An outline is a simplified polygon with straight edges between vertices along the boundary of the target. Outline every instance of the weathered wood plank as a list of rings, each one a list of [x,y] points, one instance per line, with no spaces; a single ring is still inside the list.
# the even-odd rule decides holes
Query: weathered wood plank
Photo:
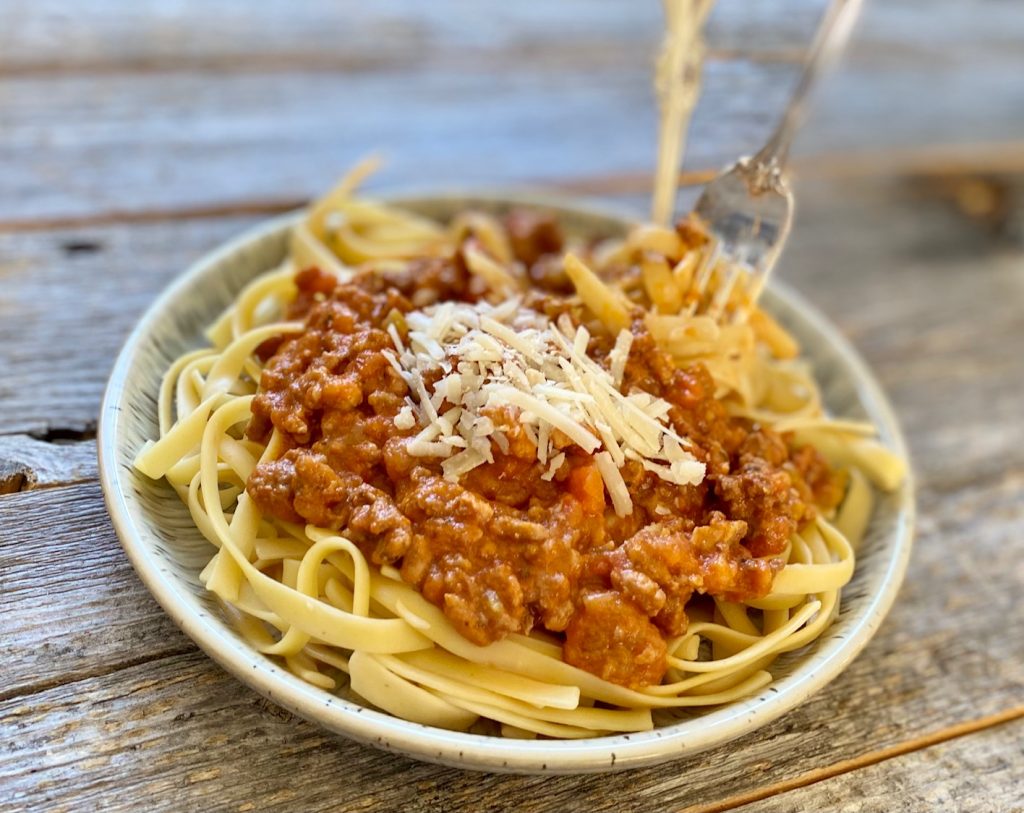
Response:
[[[1024,720],[1017,721],[921,750],[787,793],[735,808],[736,813],[785,813],[796,810],[822,810],[841,809],[846,813],[901,810],[912,811],[969,810],[973,813],[1020,813],[1024,808],[1021,782],[1024,777]]]
[[[14,222],[144,210],[185,209],[309,198],[354,157],[378,146],[396,157],[395,179],[417,184],[490,184],[555,179],[574,182],[595,174],[644,173],[653,164],[654,110],[650,82],[652,47],[657,40],[658,4],[529,3],[476,17],[472,9],[402,2],[355,14],[351,6],[271,4],[256,11],[221,0],[210,10],[186,4],[159,13],[145,3],[129,12],[97,0],[73,17],[8,0],[16,25],[6,26],[9,60],[28,66],[61,53],[72,71],[55,76],[26,69],[0,86],[5,123],[0,147],[0,221]],[[1024,28],[1024,10],[990,0],[964,11],[952,0],[928,8],[904,1],[869,5],[846,66],[821,89],[818,106],[797,149],[806,156],[898,147],[910,158],[921,145],[978,144],[977,160],[985,163],[984,143],[1019,138],[1024,126],[1024,98],[1016,78],[1024,69],[1024,53],[1013,47],[1010,32]],[[696,116],[688,168],[707,171],[759,146],[784,104],[795,66],[761,58],[777,37],[806,40],[821,2],[793,0],[782,14],[775,3],[726,0],[712,36],[733,49],[708,63],[705,93]],[[82,72],[103,53],[138,68],[152,51],[156,67],[148,73]],[[252,56],[259,37],[267,40],[268,59]],[[941,86],[942,104],[925,104]]]
[[[62,485],[95,479],[97,475],[96,444],[91,441],[81,441],[53,442],[22,435],[0,435],[0,495],[56,485]]]
[[[0,697],[16,696],[56,683],[69,683],[93,675],[110,673],[131,664],[194,648],[157,606],[135,574],[116,540],[96,482],[0,496],[0,600],[4,648]]]
[[[126,7],[115,0],[84,0],[71,13],[60,0],[39,0],[31,4],[1,0],[0,15],[8,23],[0,32],[0,67],[10,74],[181,69],[239,71],[270,67],[375,68],[475,57],[484,52],[513,61],[525,59],[642,61],[659,37],[662,17],[658,2],[625,4],[567,0],[554,4],[533,0],[483,10],[461,0],[438,0],[428,5],[409,0],[386,0],[369,7],[354,0],[310,0],[298,6],[285,0],[268,0],[255,9],[233,0],[168,5],[157,0],[141,0]],[[889,67],[912,60],[990,59],[994,62],[1015,58],[1024,11],[1000,0],[977,0],[969,6],[954,0],[898,0],[867,5],[859,25],[853,52],[883,58]],[[826,0],[787,0],[783,9],[776,0],[717,0],[707,27],[711,57],[740,52],[762,58],[798,58],[811,39]]]
[[[838,154],[875,145],[914,147],[970,141],[979,142],[1018,138],[1024,130],[1024,91],[1015,79],[1024,69],[1024,55],[1019,48],[1020,34],[1024,29],[1024,5],[987,0],[965,4],[956,0],[894,0],[865,4],[861,20],[836,75],[826,79],[817,106],[799,143]]]
[[[1002,243],[929,202],[894,199],[893,190],[842,189],[854,203],[835,201],[835,187],[825,195],[803,197],[804,213],[782,273],[811,295],[858,342],[890,391],[906,424],[923,484],[921,534],[908,583],[889,623],[864,655],[828,691],[760,734],[686,763],[614,777],[543,779],[469,775],[423,766],[334,740],[256,698],[198,654],[149,599],[115,543],[94,483],[0,497],[0,617],[6,702],[0,708],[0,809],[135,809],[143,797],[151,809],[507,809],[511,798],[524,810],[672,809],[698,802],[729,806],[753,787],[806,784],[830,766],[1009,708],[1024,692],[1022,663],[1011,647],[1024,638],[1019,611],[1024,576],[1013,556],[1023,517],[1024,441],[1019,384],[1024,378],[1019,243]],[[594,175],[638,179],[653,155],[647,68],[658,6],[525,2],[479,15],[469,4],[385,0],[338,35],[325,22],[355,12],[353,3],[262,4],[256,9],[222,0],[197,6],[86,0],[71,15],[55,0],[29,4],[0,0],[0,69],[22,78],[0,85],[0,221],[184,211],[183,207],[275,208],[316,192],[353,153],[383,142],[401,162],[395,171],[419,184],[539,179],[585,186]],[[32,432],[44,438],[88,433],[111,357],[139,310],[185,261],[252,221],[241,217],[130,228],[90,226],[0,238],[0,432]],[[1022,132],[1020,33],[1024,7],[995,0],[974,3],[901,1],[870,5],[847,66],[831,83],[802,143],[804,152],[898,145],[913,159],[919,144],[1008,138]],[[758,142],[785,95],[774,79],[793,75],[785,61],[813,25],[812,0],[790,0],[782,14],[774,0],[722,0],[743,9],[713,31],[715,100],[705,100],[693,167],[709,167]],[[860,809],[934,806],[927,792],[1012,791],[1021,756],[997,737],[1018,725],[894,759],[781,796],[762,809],[805,809],[865,799]],[[20,437],[0,438],[0,483],[52,485],[93,477],[84,442],[66,448]],[[989,775],[986,785],[954,773],[964,761]],[[991,152],[980,153],[966,164],[992,166]],[[576,14],[570,27],[543,24]]]
[[[251,224],[253,218],[185,221],[171,227],[155,226],[137,229],[125,227],[0,236],[0,432],[45,435],[52,432],[87,433],[93,430],[105,381],[115,356],[132,325],[161,288],[204,251]]]
[[[657,2],[623,4],[567,0],[555,4],[534,0],[484,8],[461,0],[438,0],[429,4],[408,0],[388,0],[370,5],[352,0],[316,0],[299,4],[275,0],[254,7],[232,0],[171,5],[151,0],[124,5],[113,0],[89,0],[76,4],[73,14],[60,0],[33,2],[0,1],[0,16],[8,23],[0,32],[0,69],[21,74],[88,71],[147,71],[185,68],[231,72],[256,68],[306,66],[345,70],[414,65],[470,58],[481,53],[504,54],[510,65],[529,59],[553,60],[580,59],[643,61],[659,35],[661,8]],[[787,0],[784,15],[773,0],[719,0],[709,22],[709,39],[714,50],[783,54],[799,53],[811,35],[825,0]]]
[[[5,121],[0,151],[0,222],[74,216],[88,213],[196,207],[309,197],[321,192],[360,155],[378,149],[393,159],[392,168],[376,182],[393,186],[502,185],[581,178],[612,172],[645,172],[654,166],[656,125],[648,53],[630,64],[574,64],[555,69],[531,58],[516,70],[482,61],[479,65],[418,70],[338,73],[301,71],[212,75],[197,72],[9,79],[0,89]],[[761,144],[783,103],[794,66],[737,59],[707,65],[706,90],[693,125],[687,167],[714,168]]]
[[[366,73],[340,77],[325,71],[211,76],[199,73],[9,79],[0,90],[7,121],[0,147],[0,223],[11,229],[44,220],[93,216],[134,216],[137,212],[289,204],[316,195],[359,156],[377,148],[392,158],[392,167],[376,184],[424,187],[537,183],[584,184],[594,176],[628,176],[633,186],[651,170],[654,154],[655,113],[646,61],[641,65],[552,68],[536,63],[516,73],[501,67],[442,69],[410,74]],[[894,161],[916,166],[915,152],[923,144],[962,145],[959,161],[988,164],[986,141],[1005,141],[1023,130],[1016,84],[997,88],[998,74],[980,66],[926,66],[882,76],[869,56],[830,80],[798,146],[797,161],[837,169],[845,150],[854,152],[844,164],[861,172],[872,172],[871,154],[882,153],[877,171],[892,171]],[[791,65],[732,60],[711,63],[691,134],[686,169],[692,173],[714,169],[760,146],[782,108],[793,72]],[[963,111],[952,121],[940,113],[913,113],[920,85],[934,72],[950,89],[949,105]]]
[[[61,608],[79,607],[89,593],[103,592],[94,615],[59,623],[50,617],[51,630],[25,622],[33,607],[25,601],[25,576],[0,593],[4,622],[12,624],[4,672],[47,640],[70,651],[59,659],[41,652],[35,662],[38,671],[57,668],[74,680],[0,703],[0,777],[21,809],[99,808],[125,810],[145,797],[148,809],[289,809],[448,810],[503,810],[512,798],[520,811],[621,810],[626,803],[658,811],[726,800],[765,785],[796,781],[832,764],[1017,707],[1024,687],[1024,661],[1012,655],[1013,642],[1024,640],[1024,622],[1016,611],[1022,584],[1015,543],[1024,514],[1024,479],[1018,477],[965,489],[954,495],[926,492],[922,501],[923,522],[908,581],[889,620],[861,657],[825,691],[762,732],[683,763],[603,777],[510,777],[474,774],[417,764],[338,740],[260,700],[200,654],[188,651],[161,658],[179,637],[151,603],[141,598],[107,525],[92,484],[0,499],[0,522],[15,533],[4,540],[4,551],[24,563],[42,560],[54,537],[70,548],[57,566],[35,568],[35,595],[62,595]],[[97,657],[77,650],[90,634],[107,638],[100,657],[132,659],[150,651],[159,659],[87,678],[79,667]],[[48,495],[52,501],[45,534],[29,516],[38,516],[43,507],[25,502]],[[101,625],[116,621],[123,639]],[[90,561],[86,568],[74,565],[76,553]]]

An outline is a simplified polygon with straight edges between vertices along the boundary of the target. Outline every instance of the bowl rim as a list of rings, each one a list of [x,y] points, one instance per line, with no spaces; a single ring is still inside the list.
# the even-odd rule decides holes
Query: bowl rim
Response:
[[[222,668],[270,700],[302,717],[360,742],[430,762],[476,770],[524,773],[589,773],[640,767],[691,755],[735,739],[777,719],[834,679],[864,648],[890,610],[906,571],[912,546],[915,511],[913,476],[910,470],[897,495],[898,506],[886,551],[887,561],[877,592],[864,598],[842,639],[822,636],[812,657],[756,694],[697,717],[647,732],[562,741],[506,739],[451,731],[409,722],[356,704],[308,684],[276,664],[230,632],[226,622],[190,605],[174,576],[164,572],[143,541],[130,512],[131,489],[122,483],[118,460],[122,400],[132,388],[128,375],[143,343],[185,289],[216,270],[221,263],[256,242],[291,228],[305,210],[301,209],[261,222],[197,259],[166,286],[137,322],[116,358],[102,402],[97,438],[100,480],[106,506],[123,549],[148,590],[179,628]],[[850,375],[860,400],[894,451],[909,460],[906,444],[890,403],[860,355],[823,314],[787,286],[774,280],[769,287],[771,295],[796,310],[811,329],[824,337]],[[638,222],[635,214],[547,193],[454,191],[432,194],[379,196],[382,200],[402,205],[453,205],[459,201],[530,206],[570,216],[614,221],[623,226]]]

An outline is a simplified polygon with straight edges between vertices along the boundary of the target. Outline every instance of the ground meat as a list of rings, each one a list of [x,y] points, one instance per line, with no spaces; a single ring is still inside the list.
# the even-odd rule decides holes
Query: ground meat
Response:
[[[472,297],[473,280],[460,254],[456,253],[452,258],[424,258],[413,260],[404,271],[387,271],[373,274],[371,278],[362,280],[360,285],[370,285],[381,291],[395,290],[408,299],[419,309],[440,301],[455,300],[464,300]]]
[[[842,500],[846,492],[846,473],[833,470],[819,451],[811,446],[807,445],[792,451],[786,466],[801,497],[813,510],[814,506],[827,510],[835,508]]]
[[[624,386],[647,391],[671,403],[669,417],[677,431],[694,441],[694,454],[707,463],[708,475],[699,486],[674,486],[629,460],[621,470],[635,505],[631,515],[619,518],[606,503],[603,482],[591,456],[554,433],[567,458],[549,481],[536,458],[536,448],[508,409],[488,415],[509,439],[508,448],[454,483],[443,478],[439,460],[408,455],[406,447],[413,430],[399,430],[393,422],[409,391],[382,351],[393,346],[385,329],[414,307],[445,299],[474,299],[472,281],[457,256],[419,261],[408,272],[364,273],[339,286],[327,275],[305,270],[295,278],[299,292],[288,316],[306,319],[306,331],[270,346],[247,436],[264,443],[276,429],[287,449],[279,459],[257,465],[246,490],[264,515],[336,529],[351,538],[374,563],[398,566],[403,579],[441,609],[464,638],[481,645],[538,627],[563,636],[565,660],[613,682],[634,687],[660,682],[666,668],[666,639],[686,631],[686,605],[696,593],[739,601],[765,596],[782,564],[776,556],[800,524],[839,501],[843,485],[813,448],[794,448],[790,439],[731,416],[715,397],[713,380],[701,365],[679,370],[637,321]],[[539,219],[509,220],[516,255],[526,264],[561,248],[561,238]],[[551,314],[565,310],[564,300],[534,294],[531,302]]]
[[[554,217],[524,210],[514,210],[504,218],[504,225],[508,234],[514,256],[528,268],[545,255],[559,254],[563,251],[564,239],[559,224]]]
[[[665,670],[667,645],[660,632],[641,610],[619,593],[611,591],[585,593],[581,598],[579,609],[566,629],[564,655],[566,661],[611,682],[630,687],[637,688],[660,682]]]
[[[299,523],[304,519],[293,506],[296,492],[295,483],[296,478],[295,463],[296,454],[305,453],[290,451],[277,460],[264,462],[257,466],[247,482],[247,491],[263,513],[287,521]],[[254,415],[253,422],[257,421]]]
[[[539,214],[523,210],[515,210],[505,217],[504,223],[514,256],[526,268],[533,285],[542,290],[566,295],[573,291],[573,286],[564,269],[561,257],[564,246],[564,239],[559,224],[553,216]]]
[[[729,516],[743,520],[749,530],[746,545],[755,556],[768,556],[781,553],[788,539],[799,526],[809,506],[802,502],[786,471],[774,467],[762,458],[746,454],[740,456],[739,465],[732,473],[717,476],[715,493]]]
[[[722,514],[714,512],[707,519],[707,524],[695,525],[693,519],[676,517],[666,521],[647,524],[622,544],[609,551],[593,554],[587,558],[583,578],[586,583],[609,584],[643,610],[669,636],[680,634],[686,630],[685,604],[694,592],[716,595],[738,601],[764,596],[770,590],[772,579],[781,567],[780,559],[755,559],[741,544],[747,532],[747,525],[742,521],[727,520]]]
[[[250,438],[264,442],[274,426],[296,445],[310,445],[323,435],[321,421],[338,412],[346,413],[366,405],[375,414],[382,406],[387,417],[392,418],[396,410],[388,411],[387,406],[394,407],[407,392],[407,386],[380,351],[392,346],[391,338],[380,326],[384,318],[399,307],[410,308],[399,296],[369,294],[352,286],[338,286],[339,296],[316,305],[309,313],[306,332],[283,343],[264,368],[258,394],[253,403],[254,421],[247,432]],[[363,405],[369,394],[386,392],[397,397],[389,402],[373,401]]]
[[[709,476],[728,472],[731,459],[748,434],[742,422],[730,418],[723,404],[714,397],[714,382],[706,367],[698,364],[682,369],[676,367],[669,356],[658,348],[648,331],[639,322],[633,325],[634,337],[624,375],[624,390],[640,389],[661,397],[673,406],[668,416],[678,431],[695,442],[697,454],[706,463]]]
[[[287,316],[292,319],[306,316],[317,303],[325,300],[334,290],[337,286],[337,278],[331,274],[314,267],[297,272],[295,279],[297,290],[297,295],[288,308]]]

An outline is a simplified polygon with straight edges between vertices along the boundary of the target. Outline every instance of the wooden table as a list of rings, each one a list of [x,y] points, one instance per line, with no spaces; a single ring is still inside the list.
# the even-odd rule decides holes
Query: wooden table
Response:
[[[899,601],[878,636],[841,678],[800,708],[752,736],[686,761],[613,776],[519,777],[468,773],[421,764],[354,745],[290,716],[224,674],[167,620],[133,573],[111,529],[97,484],[94,433],[99,400],[114,354],[143,308],[188,262],[247,226],[322,191],[358,154],[381,147],[394,159],[376,187],[531,184],[643,208],[655,133],[648,78],[659,4],[570,0],[484,4],[442,0],[232,2],[0,0],[0,734],[0,810],[689,810],[1023,810],[1024,800],[1024,224],[1021,193],[1024,170],[1024,8],[995,0],[892,0],[869,8],[844,69],[830,80],[799,149],[801,212],[781,273],[833,318],[863,352],[892,396],[910,440],[919,482],[920,523],[913,561]],[[763,138],[782,104],[823,0],[721,0],[712,22],[710,61],[684,178],[690,184]]]

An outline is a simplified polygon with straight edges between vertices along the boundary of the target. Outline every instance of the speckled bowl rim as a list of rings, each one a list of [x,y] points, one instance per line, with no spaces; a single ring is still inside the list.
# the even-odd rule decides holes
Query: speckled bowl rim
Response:
[[[291,226],[302,213],[294,212],[266,221],[201,258],[166,288],[139,321],[116,360],[102,404],[98,437],[100,479],[107,507],[126,554],[155,599],[186,634],[223,668],[264,696],[300,716],[363,743],[427,761],[476,770],[525,773],[578,773],[610,771],[649,765],[694,754],[748,734],[785,714],[836,677],[867,644],[892,606],[906,570],[912,544],[915,507],[910,476],[896,495],[896,512],[886,533],[884,570],[876,591],[860,601],[845,623],[843,636],[825,634],[793,671],[750,698],[653,731],[569,741],[523,741],[452,732],[405,721],[336,697],[299,679],[246,644],[222,618],[195,605],[184,582],[161,567],[130,510],[138,500],[126,478],[134,476],[129,465],[133,450],[121,449],[122,406],[132,390],[131,375],[143,345],[176,306],[183,291],[200,279],[215,276],[222,263],[255,243]],[[882,390],[859,355],[823,315],[787,287],[773,282],[766,295],[768,303],[786,307],[837,356],[856,387],[857,397],[889,447],[906,458],[907,449],[894,414]],[[535,206],[586,220],[628,224],[636,221],[628,214],[543,194],[483,194],[468,192],[392,199],[410,205],[451,207],[453,201],[475,201],[484,206],[508,203]]]

